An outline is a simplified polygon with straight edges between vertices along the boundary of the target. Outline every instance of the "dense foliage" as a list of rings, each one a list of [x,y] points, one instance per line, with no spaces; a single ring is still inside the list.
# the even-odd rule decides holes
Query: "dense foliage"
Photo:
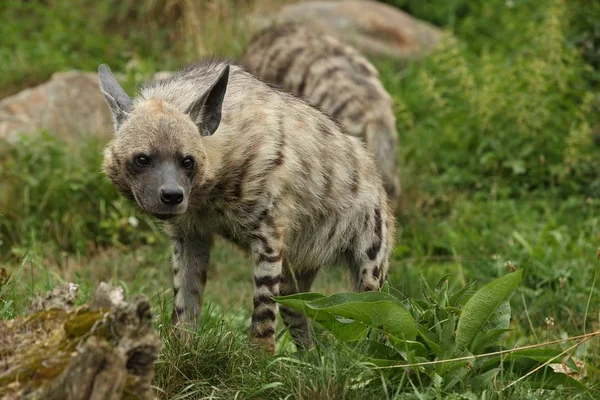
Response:
[[[548,365],[561,361],[573,367],[575,371],[582,373],[569,356],[563,361],[564,354],[559,347],[544,347],[511,351],[502,345],[502,338],[510,329],[511,308],[508,299],[520,282],[523,270],[519,270],[496,279],[473,293],[469,293],[470,285],[449,293],[447,277],[442,278],[433,289],[423,280],[421,298],[403,302],[392,294],[389,285],[384,285],[381,292],[353,294],[338,293],[327,297],[317,293],[310,293],[279,297],[276,302],[305,313],[344,343],[362,360],[382,369],[390,380],[406,386],[433,387],[446,393],[456,391],[473,395],[471,390],[478,391],[494,389],[503,390],[513,380],[522,375],[527,376],[529,385],[551,389],[560,385],[573,389],[585,389],[584,385],[567,375],[554,373]]]
[[[388,82],[396,94],[399,110],[399,128],[403,135],[405,159],[425,168],[429,184],[437,190],[448,186],[488,192],[494,190],[501,196],[519,196],[534,189],[545,189],[562,196],[577,193],[592,196],[600,195],[600,151],[593,139],[600,119],[595,94],[589,90],[598,74],[583,58],[578,48],[573,45],[571,24],[577,16],[561,1],[514,1],[495,0],[483,2],[451,1],[447,4],[459,18],[453,26],[459,41],[450,40],[430,58],[396,75],[388,74]],[[431,9],[430,20],[441,22],[436,14],[444,11],[428,2],[402,2],[419,14]],[[418,146],[412,146],[412,138],[418,138]]]
[[[74,253],[86,253],[107,245],[120,246],[155,242],[160,235],[153,221],[135,209],[133,205],[117,194],[100,169],[102,155],[100,143],[93,139],[83,143],[78,152],[74,153],[63,143],[46,133],[39,138],[24,138],[20,146],[11,147],[1,157],[0,179],[2,190],[0,197],[0,260],[13,256],[22,257],[34,243]]]

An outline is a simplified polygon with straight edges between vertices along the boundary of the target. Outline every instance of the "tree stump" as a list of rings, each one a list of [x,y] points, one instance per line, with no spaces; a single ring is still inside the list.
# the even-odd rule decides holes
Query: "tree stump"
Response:
[[[78,287],[71,282],[58,286],[43,297],[39,296],[33,303],[30,315],[7,321],[0,321],[0,399],[58,399],[62,400],[105,399],[155,399],[151,384],[153,376],[153,364],[162,346],[160,339],[152,324],[151,308],[148,299],[142,295],[132,296],[129,302],[124,302],[122,289],[101,283],[90,304],[79,307],[73,306]]]

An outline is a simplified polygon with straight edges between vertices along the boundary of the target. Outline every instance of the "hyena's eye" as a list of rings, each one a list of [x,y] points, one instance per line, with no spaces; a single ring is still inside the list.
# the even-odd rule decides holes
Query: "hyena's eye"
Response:
[[[194,162],[193,158],[189,157],[187,157],[182,160],[182,167],[186,169],[190,169],[193,168]]]
[[[144,155],[137,155],[134,160],[137,165],[141,167],[145,167],[150,165],[150,159],[148,156]]]

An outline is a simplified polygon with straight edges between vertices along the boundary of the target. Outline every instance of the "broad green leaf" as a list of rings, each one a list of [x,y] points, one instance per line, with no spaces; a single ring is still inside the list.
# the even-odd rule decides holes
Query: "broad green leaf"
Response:
[[[328,296],[319,298],[309,302],[309,307],[313,309],[322,309],[355,302],[366,303],[382,301],[390,301],[404,308],[400,300],[390,294],[377,291],[368,291],[370,292],[354,293],[338,293]]]
[[[500,371],[500,368],[493,368],[493,369],[477,375],[470,380],[470,384],[474,390],[481,391],[488,389],[493,388],[493,384],[494,380]]]
[[[527,358],[543,363],[547,362],[554,359],[558,359],[562,351],[562,350],[555,348],[535,348],[531,349],[517,350],[507,354],[504,359],[508,360],[522,358]]]
[[[510,327],[511,309],[509,300],[504,300],[500,305],[493,313],[485,327],[486,330],[491,329],[509,329]]]
[[[473,361],[469,360],[463,360],[454,362],[442,364],[444,366],[444,370],[443,374],[441,374],[444,379],[445,384],[444,387],[445,390],[451,390],[455,385],[464,380],[464,379],[471,370],[471,366]],[[439,369],[437,373],[440,373]]]
[[[505,366],[510,364],[513,370],[522,372],[524,373],[538,365],[547,362],[560,359],[559,357],[562,350],[554,348],[536,348],[532,349],[517,350],[506,354],[502,356],[494,356],[486,360],[481,369],[486,370],[490,368],[494,368],[504,364]]]
[[[455,337],[454,336],[456,324],[455,323],[455,315],[451,313],[448,318],[443,324],[443,326],[440,338],[440,348],[441,350],[440,359],[447,359],[451,357],[456,347]]]
[[[309,293],[299,293],[291,295],[285,296],[276,296],[272,298],[279,303],[299,311],[304,311],[306,303],[327,297],[319,293],[307,292]]]
[[[511,329],[492,329],[490,330],[481,331],[474,339],[470,347],[470,352],[473,354],[480,354],[488,347],[493,345],[499,341],[503,336],[507,332]]]
[[[416,324],[417,329],[418,333],[425,342],[431,349],[436,356],[439,356],[440,352],[440,348],[438,338],[434,333],[430,331],[421,324]]]
[[[386,334],[394,336],[399,339],[413,340],[416,338],[417,332],[414,319],[399,301],[399,300],[388,294],[379,292],[366,292],[364,293],[342,293],[336,294],[310,302],[306,303],[306,307],[314,312],[323,313],[346,318],[359,322],[371,327],[379,329]]]
[[[508,300],[504,300],[498,308],[494,312],[485,326],[482,331],[480,331],[474,339],[470,347],[471,353],[476,354],[483,353],[484,349],[497,343],[503,337],[505,333],[509,331],[511,314],[510,304]]]
[[[565,363],[567,367],[579,374],[583,375],[582,371],[581,370],[576,364],[572,357],[569,357]]]
[[[293,295],[274,297],[274,300],[280,304],[304,313],[314,321],[318,323],[326,329],[337,338],[342,341],[349,341],[353,340],[364,339],[368,328],[365,324],[356,321],[340,318],[325,312],[321,312],[311,309],[306,305],[311,301],[321,299],[326,297],[324,295],[316,293],[302,293]]]
[[[280,304],[301,312],[308,315],[308,309],[306,305],[309,302],[326,297],[319,293],[314,293],[310,292],[308,293],[301,293],[285,296],[277,296],[273,297],[274,301]]]
[[[344,342],[354,340],[364,339],[369,328],[360,322],[352,321],[344,321],[336,318],[328,314],[316,312],[314,316],[308,315],[316,322],[325,328],[339,340]]]
[[[326,297],[317,293],[304,293],[287,296],[281,296],[274,298],[278,303],[302,312],[324,327],[339,339],[344,341],[364,338],[366,332],[369,326],[380,329],[385,333],[395,336],[400,339],[405,337],[413,340],[416,336],[416,330],[412,317],[397,298],[386,293],[376,292],[367,292],[363,293],[339,293]]]
[[[357,341],[350,341],[346,342],[349,346],[350,350],[358,354],[363,361],[367,361],[379,366],[385,366],[396,365],[406,361],[401,358],[397,351],[393,348],[372,340],[359,340]]]
[[[448,303],[449,303],[449,306],[455,307],[459,306],[461,301],[467,292],[471,290],[475,284],[475,282],[471,282],[452,295],[450,295]]]
[[[416,341],[404,340],[397,339],[393,337],[390,337],[390,341],[391,343],[399,354],[406,358],[408,353],[413,352],[414,355],[418,357],[428,357],[429,353],[426,347],[421,343]]]
[[[457,350],[461,351],[470,347],[474,339],[482,329],[495,311],[509,296],[516,288],[521,281],[523,270],[519,270],[496,279],[478,290],[465,304],[457,325],[456,336]]]

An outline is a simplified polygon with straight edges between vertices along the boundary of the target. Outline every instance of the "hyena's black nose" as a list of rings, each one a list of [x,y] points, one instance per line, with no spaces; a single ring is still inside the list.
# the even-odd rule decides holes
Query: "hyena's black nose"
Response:
[[[183,201],[184,196],[183,192],[180,188],[176,187],[162,187],[160,193],[161,201],[166,205],[171,205],[171,206],[179,204]]]

